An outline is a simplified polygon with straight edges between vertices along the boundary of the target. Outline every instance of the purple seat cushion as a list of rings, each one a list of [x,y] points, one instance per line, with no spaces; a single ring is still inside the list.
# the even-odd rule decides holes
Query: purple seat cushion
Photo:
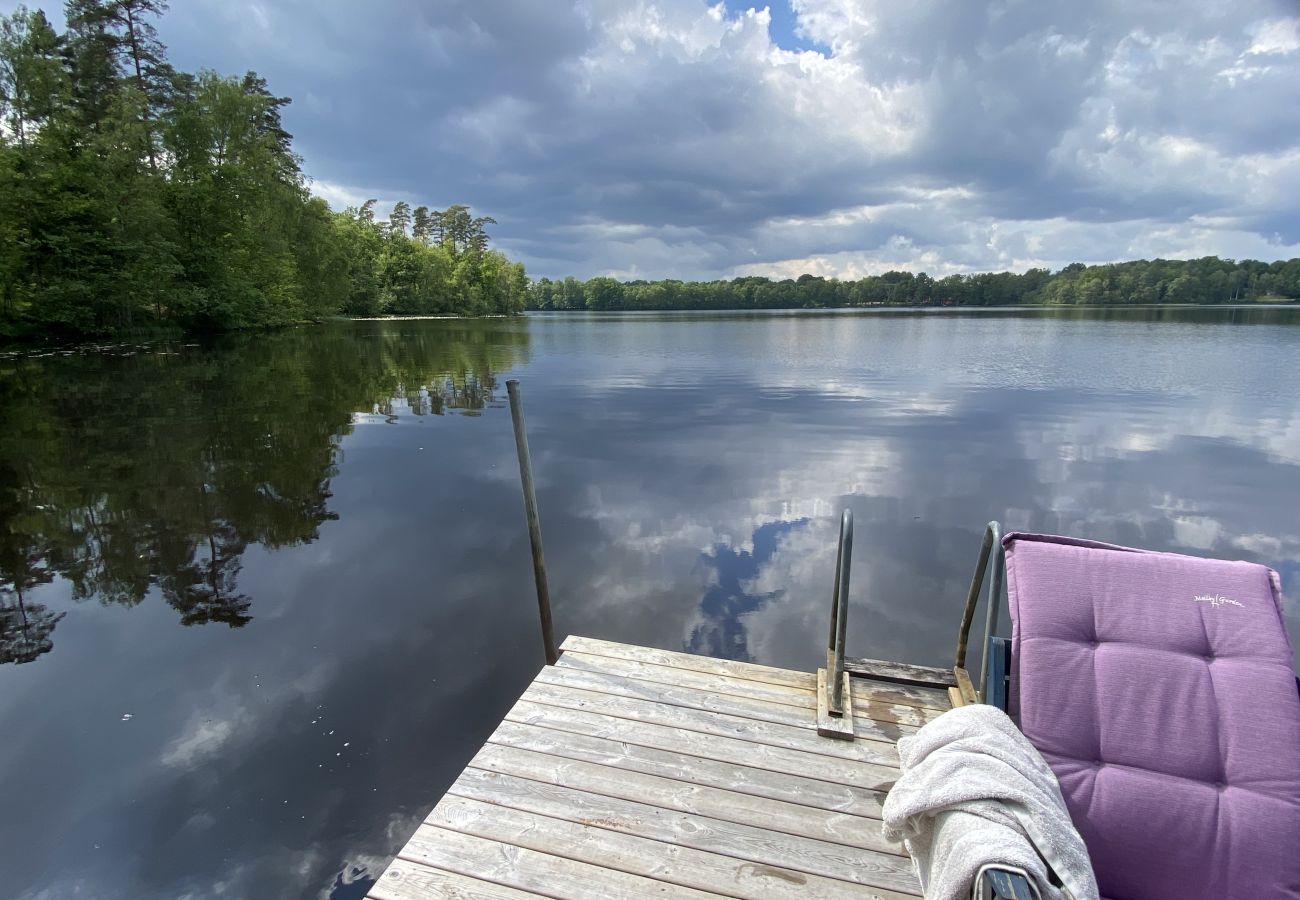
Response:
[[[1059,537],[1010,533],[1004,540],[1013,643],[1009,698],[1011,715],[1056,773],[1074,821],[1088,846],[1102,895],[1113,900],[1300,897],[1300,705],[1290,645],[1280,612],[1278,576],[1265,566],[1149,552]]]

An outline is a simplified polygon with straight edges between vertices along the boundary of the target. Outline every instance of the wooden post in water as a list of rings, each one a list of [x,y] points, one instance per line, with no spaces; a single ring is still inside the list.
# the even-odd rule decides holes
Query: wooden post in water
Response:
[[[529,534],[543,640],[547,663],[554,666],[559,656],[555,641],[540,526],[529,452],[517,379],[509,379],[507,386],[517,452]]]

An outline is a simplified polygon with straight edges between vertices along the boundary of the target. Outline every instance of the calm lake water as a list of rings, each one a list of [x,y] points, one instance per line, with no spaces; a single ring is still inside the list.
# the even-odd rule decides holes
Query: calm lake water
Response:
[[[1300,639],[1300,308],[1174,311],[562,316],[479,322],[362,322],[206,342],[0,358],[0,861],[5,895],[23,898],[360,897],[536,672],[542,658],[504,379],[521,378],[559,631],[812,670],[825,637],[839,509],[856,513],[850,653],[949,665],[962,600],[984,522],[1270,564],[1282,573],[1293,640]]]

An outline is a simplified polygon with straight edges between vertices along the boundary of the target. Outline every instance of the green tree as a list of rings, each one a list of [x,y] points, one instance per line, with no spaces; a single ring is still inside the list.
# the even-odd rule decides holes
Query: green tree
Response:
[[[171,86],[173,72],[165,57],[165,50],[149,17],[159,17],[167,8],[166,0],[108,0],[103,5],[107,20],[118,28],[118,49],[131,74],[134,87],[138,94],[137,104],[144,127],[145,149],[152,171],[157,169],[154,120],[155,111],[163,109]]]
[[[65,57],[71,84],[74,129],[78,136],[96,132],[107,116],[109,107],[120,90],[122,82],[119,60],[119,40],[111,28],[111,10],[102,0],[66,0],[65,11],[68,30],[64,40]]]
[[[588,280],[583,287],[587,308],[594,310],[610,310],[622,308],[622,303],[624,296],[624,286],[614,279],[609,277],[599,277]]]
[[[398,235],[405,237],[411,225],[411,209],[408,203],[399,200],[394,205],[389,217],[390,228]]]
[[[421,205],[415,208],[412,221],[412,236],[423,243],[428,243],[432,237],[433,221],[428,206]]]
[[[66,93],[66,76],[60,53],[60,40],[42,11],[31,11],[20,5],[15,12],[0,21],[0,113],[9,132],[13,135],[19,148],[26,151],[36,133],[49,122]]]

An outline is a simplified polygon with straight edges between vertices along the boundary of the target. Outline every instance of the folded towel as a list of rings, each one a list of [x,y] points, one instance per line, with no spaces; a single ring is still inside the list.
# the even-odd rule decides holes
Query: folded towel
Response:
[[[1098,891],[1084,842],[1071,822],[1056,777],[1040,755],[1001,709],[978,703],[949,711],[898,743],[902,776],[887,796],[883,811],[885,838],[904,842],[911,856],[927,900],[967,900],[977,886],[981,870],[990,866],[1023,870],[1043,900],[1098,900]]]

